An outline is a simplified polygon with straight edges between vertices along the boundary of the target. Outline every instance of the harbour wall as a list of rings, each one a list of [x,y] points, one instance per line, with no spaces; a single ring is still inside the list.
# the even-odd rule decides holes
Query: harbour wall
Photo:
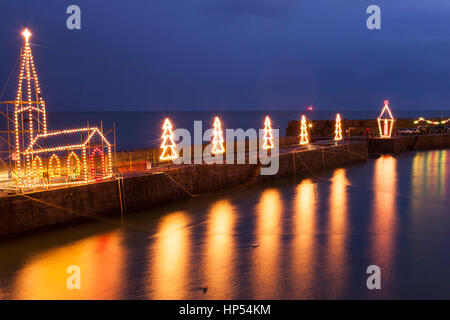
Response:
[[[312,173],[320,169],[336,167],[357,161],[367,160],[368,154],[367,144],[363,141],[358,143],[351,143],[335,145],[332,145],[318,149],[314,149],[307,152],[294,152],[290,154],[285,154],[280,157],[280,167],[276,176],[259,176],[257,180],[265,180],[282,177]]]
[[[168,161],[160,161],[160,157],[162,152],[161,148],[154,149],[153,147],[148,149],[143,149],[128,151],[121,151],[116,153],[115,158],[117,165],[117,172],[122,173],[133,172],[146,170],[149,163],[153,166],[158,166],[166,164]],[[296,137],[279,137],[278,143],[280,149],[286,146],[298,144],[300,138]],[[252,145],[258,146],[259,140],[253,141],[246,140],[240,142],[244,144],[244,149],[246,153],[250,150]],[[234,153],[237,154],[238,142],[234,141]],[[194,159],[194,146],[191,149],[191,158]],[[206,143],[201,146],[203,151],[210,143]],[[228,144],[225,149],[230,150]]]
[[[434,134],[430,135],[422,135],[400,136],[388,139],[380,138],[371,138],[367,139],[369,154],[396,154],[412,150],[418,150],[441,149],[450,148],[450,134]]]
[[[90,219],[107,220],[112,218],[116,221],[117,217],[136,211],[144,210],[158,205],[189,198],[195,195],[242,184],[250,184],[282,177],[311,172],[315,170],[342,165],[355,161],[360,161],[368,158],[367,145],[365,141],[325,146],[308,150],[294,150],[279,157],[279,170],[277,174],[272,176],[264,176],[260,175],[261,164],[224,164],[180,166],[164,172],[149,174],[93,184],[9,196],[0,198],[0,238],[7,238],[30,232],[53,228],[77,220]]]
[[[357,136],[369,129],[371,135],[378,133],[379,129],[377,119],[354,120],[346,119],[345,118],[341,120],[344,136]],[[335,120],[311,120],[312,126],[310,130],[310,134],[313,138],[315,136],[330,137],[334,136],[335,126]],[[395,120],[393,131],[394,132],[400,129],[416,127],[418,125],[413,123],[416,119],[399,118]],[[286,130],[286,136],[299,136],[300,132],[300,121],[296,120],[293,120],[288,123]]]
[[[45,229],[74,220],[91,219],[103,219],[114,216],[119,216],[125,213],[188,197],[182,189],[171,181],[167,175],[161,173],[129,178],[125,180],[116,180],[93,184],[22,194],[0,198],[0,239],[29,231]]]

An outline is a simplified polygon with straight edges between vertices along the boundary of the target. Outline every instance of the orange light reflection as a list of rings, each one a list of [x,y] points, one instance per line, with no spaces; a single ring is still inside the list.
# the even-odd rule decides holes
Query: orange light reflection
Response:
[[[275,189],[266,189],[263,193],[257,206],[256,230],[259,247],[253,250],[253,274],[256,279],[252,279],[254,295],[260,299],[267,299],[279,296],[278,287],[280,255],[281,216],[283,210],[281,197],[279,191]]]
[[[346,272],[348,268],[347,255],[347,233],[348,229],[347,186],[349,183],[346,177],[346,172],[344,168],[340,168],[335,170],[331,181],[329,203],[329,215],[328,238],[328,268],[331,278],[329,292],[331,298],[338,298],[345,288],[346,282],[348,276]]]
[[[186,299],[189,293],[188,286],[189,274],[188,270],[190,246],[191,246],[190,239],[189,219],[187,214],[183,212],[175,212],[162,218],[158,230],[155,241],[152,248],[152,256],[150,268],[152,270],[150,282],[150,299]]]
[[[205,271],[205,276],[208,287],[208,299],[232,299],[234,292],[232,285],[235,274],[236,248],[234,236],[234,228],[236,216],[235,209],[229,201],[224,200],[214,203],[209,212],[209,216],[205,244],[206,242]]]
[[[113,232],[105,235],[88,238],[67,246],[48,251],[30,260],[19,273],[14,284],[15,292],[13,299],[23,299],[27,300],[34,299],[85,299],[89,300],[102,299],[121,299],[120,293],[123,285],[123,261],[124,257],[122,245],[121,232]],[[71,265],[78,265],[81,270],[81,290],[69,290],[66,285],[67,279],[70,275],[66,273],[67,267]]]
[[[375,163],[373,182],[375,194],[372,217],[372,232],[373,236],[372,263],[378,265],[383,270],[392,270],[392,263],[395,245],[395,240],[396,216],[396,205],[397,179],[396,172],[397,160],[391,156],[380,156]],[[385,272],[384,274],[390,275]]]
[[[294,220],[293,223],[293,230],[295,235],[293,241],[292,264],[293,262],[292,271],[294,276],[294,280],[293,288],[305,294],[304,298],[312,298],[306,295],[310,292],[314,284],[317,248],[316,237],[317,237],[316,214],[317,206],[315,192],[315,184],[309,179],[305,179],[298,185],[296,190]]]

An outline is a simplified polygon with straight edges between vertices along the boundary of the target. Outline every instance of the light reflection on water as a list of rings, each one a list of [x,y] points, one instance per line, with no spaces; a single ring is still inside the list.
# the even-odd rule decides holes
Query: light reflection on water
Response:
[[[150,296],[155,296],[161,299],[185,299],[187,296],[187,290],[189,278],[188,273],[189,255],[190,249],[190,235],[191,229],[188,228],[189,220],[188,215],[183,212],[175,212],[167,215],[161,219],[155,239],[154,244],[151,248],[151,262],[149,266],[150,273],[149,282],[147,286],[151,291]]]
[[[128,298],[151,299],[234,299],[387,298],[450,298],[448,271],[450,267],[450,217],[448,213],[449,198],[449,149],[380,157],[361,164],[326,171],[314,177],[280,180],[265,186],[241,187],[129,216],[125,225],[106,226],[98,222],[80,225],[0,243],[0,299],[115,299]],[[372,264],[380,265],[382,272],[382,290],[375,292],[366,289],[366,267]],[[66,267],[77,264],[82,270],[82,290],[66,289]],[[207,283],[208,289],[205,293],[199,288]]]
[[[314,182],[310,179],[305,179],[300,182],[296,188],[292,227],[294,235],[292,243],[292,247],[289,253],[292,257],[291,263],[292,267],[290,270],[293,282],[292,289],[300,292],[304,292],[310,297],[309,293],[314,283],[314,279],[316,275],[315,267],[317,259],[317,245],[316,241],[318,232],[317,229],[317,219],[316,212],[317,208],[316,197]]]
[[[125,262],[123,254],[124,249],[121,245],[121,231],[116,231],[102,235],[90,237],[72,244],[42,253],[28,260],[14,279],[14,292],[10,299],[120,299],[123,279],[123,263]],[[82,290],[68,290],[66,284],[68,276],[66,270],[69,265],[77,265],[82,269],[81,286]]]
[[[348,182],[346,178],[346,172],[344,168],[340,168],[335,170],[331,180],[329,202],[329,211],[328,218],[329,224],[328,229],[327,260],[329,273],[331,274],[329,293],[331,298],[339,298],[344,290],[347,279],[348,268],[347,253],[348,224],[347,215],[348,215],[347,208],[347,186]]]
[[[227,200],[221,200],[214,203],[211,207],[208,213],[208,217],[206,235],[204,249],[205,257],[202,263],[202,269],[204,269],[204,278],[209,290],[209,295],[211,299],[232,299],[235,293],[232,287],[233,280],[237,272],[239,272],[237,262],[235,257],[236,251],[235,226],[236,214],[234,206]]]
[[[396,188],[397,182],[397,170],[396,172],[397,160],[391,156],[381,156],[375,163],[375,167],[373,180],[374,194],[375,195],[372,206],[372,222],[371,224],[373,237],[372,238],[372,258],[373,264],[377,265],[384,271],[382,275],[390,280],[386,283],[392,283],[392,274],[395,245],[396,222],[397,218],[396,213],[396,204],[397,192]]]
[[[256,239],[259,246],[252,251],[252,265],[251,272],[253,292],[253,296],[257,296],[263,299],[269,299],[274,293],[280,290],[278,281],[281,270],[280,267],[281,261],[279,253],[282,251],[281,244],[282,227],[281,220],[283,213],[283,209],[281,196],[279,190],[270,188],[263,191],[260,197],[259,202],[256,208]]]

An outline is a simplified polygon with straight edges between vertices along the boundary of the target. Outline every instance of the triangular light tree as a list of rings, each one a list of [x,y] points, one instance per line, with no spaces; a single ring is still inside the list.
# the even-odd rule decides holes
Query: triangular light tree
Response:
[[[213,138],[212,142],[213,144],[212,153],[215,154],[220,154],[225,152],[225,149],[223,143],[224,142],[223,133],[221,127],[221,123],[219,117],[215,117],[213,134]]]
[[[273,136],[272,132],[271,123],[269,116],[266,116],[264,124],[265,125],[264,130],[264,135],[263,139],[264,141],[263,145],[263,149],[267,150],[268,149],[272,149],[273,147]]]
[[[305,145],[309,143],[309,141],[307,129],[306,119],[304,115],[302,115],[301,122],[301,126],[300,141],[300,145]]]
[[[176,145],[173,139],[174,138],[174,134],[172,128],[173,128],[171,123],[169,119],[167,118],[166,118],[163,125],[162,130],[163,128],[163,136],[162,134],[163,141],[161,145],[161,147],[163,150],[161,156],[160,155],[160,160],[170,160],[174,159],[178,157],[178,154],[176,150]]]
[[[342,135],[341,120],[339,112],[336,116],[335,132],[335,136],[334,140],[337,141],[339,141],[343,139]]]

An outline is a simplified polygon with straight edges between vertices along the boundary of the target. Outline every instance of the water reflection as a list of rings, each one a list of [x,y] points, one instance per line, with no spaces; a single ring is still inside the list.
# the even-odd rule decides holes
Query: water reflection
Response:
[[[412,163],[412,172],[411,181],[412,189],[411,187],[412,193],[412,200],[422,198],[424,190],[427,190],[423,184],[427,179],[423,179],[424,175],[426,175],[428,171],[424,170],[425,156],[423,153],[419,153],[414,156]]]
[[[205,276],[208,286],[208,299],[233,299],[233,279],[235,275],[236,246],[234,236],[234,228],[236,216],[235,209],[227,199],[213,204],[208,214],[208,219],[207,230],[205,240]]]
[[[329,290],[330,297],[337,298],[344,291],[346,282],[348,268],[347,255],[347,250],[348,240],[347,236],[348,226],[347,189],[348,182],[346,176],[346,172],[344,168],[340,168],[335,170],[331,180],[329,202],[328,248],[327,253],[328,257],[328,271],[331,278]]]
[[[449,173],[448,168],[449,164],[447,162],[447,150],[442,150],[440,151],[439,152],[439,158],[438,163],[439,169],[438,176],[434,178],[439,182],[439,188],[440,192],[438,196],[440,198],[450,197],[450,194],[447,193],[447,183],[449,183],[450,174]]]
[[[280,268],[280,253],[281,249],[280,238],[282,230],[281,219],[283,208],[280,192],[276,189],[266,189],[262,194],[256,209],[256,237],[259,247],[253,250],[253,268],[252,279],[254,296],[264,299],[274,298],[278,296],[278,283]]]
[[[413,226],[416,230],[429,224],[429,216],[422,213],[429,212],[432,207],[441,205],[445,206],[443,199],[449,198],[447,186],[448,180],[447,150],[441,150],[439,151],[431,151],[426,153],[418,153],[414,155],[411,168],[411,195],[410,204]]]
[[[15,281],[13,299],[120,299],[123,288],[123,253],[121,232],[117,231],[105,235],[92,237],[63,247],[45,252],[31,259],[20,271]],[[65,284],[69,275],[66,271],[69,265],[78,265],[81,270],[81,290],[69,290]]]
[[[385,274],[392,276],[388,271],[393,269],[393,258],[395,245],[396,219],[396,203],[397,181],[397,160],[391,156],[382,156],[375,161],[373,181],[374,193],[373,211],[372,214],[371,233],[373,234],[372,263],[380,266],[382,270],[386,270]]]
[[[114,232],[102,222],[78,225],[69,228],[0,243],[0,298],[31,299],[114,299],[119,298],[142,299],[222,299],[387,298],[449,298],[448,260],[450,220],[448,213],[448,150],[443,150],[369,159],[367,163],[333,170],[331,179],[318,179],[303,179],[298,185],[287,179],[268,185],[254,186],[243,192],[243,188],[198,198],[128,216],[126,223],[115,227]],[[380,265],[382,272],[382,290],[367,290],[365,269],[371,264]],[[68,290],[66,268],[72,264],[81,266],[82,291]],[[206,293],[199,290],[203,282],[209,285]],[[260,245],[251,247],[253,241]]]
[[[155,240],[152,249],[152,253],[150,265],[150,299],[183,299],[187,298],[188,291],[189,267],[190,239],[189,216],[184,212],[175,212],[163,217],[159,225]]]
[[[447,154],[447,150],[442,150],[438,151],[432,151],[425,154],[423,153],[417,153],[414,157],[412,163],[412,175],[411,179],[412,189],[412,193],[415,199],[424,199],[428,200],[435,199],[441,199],[447,195],[448,171]]]
[[[317,238],[316,221],[317,208],[316,201],[315,186],[311,179],[305,179],[297,186],[296,191],[294,212],[293,221],[293,228],[294,238],[292,242],[292,275],[293,287],[306,293],[311,291],[316,275],[316,253],[317,249],[316,236]],[[305,295],[305,298],[309,296]]]

